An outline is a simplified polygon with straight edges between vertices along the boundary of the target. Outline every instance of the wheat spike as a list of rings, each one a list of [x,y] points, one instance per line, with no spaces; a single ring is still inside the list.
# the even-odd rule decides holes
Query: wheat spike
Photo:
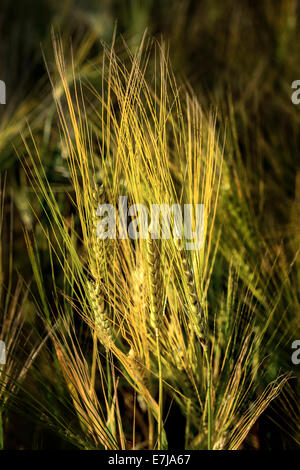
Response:
[[[106,313],[106,305],[105,301],[104,296],[99,285],[98,285],[93,281],[88,281],[88,288],[91,306],[94,313],[95,326],[98,334],[104,345],[110,345],[113,341],[113,333],[111,323]]]
[[[105,198],[105,193],[103,185],[96,188],[92,195],[93,207],[91,244],[90,271],[93,280],[88,282],[88,288],[91,306],[94,313],[94,317],[96,329],[103,344],[108,345],[112,343],[113,339],[113,333],[111,323],[108,317],[104,293],[101,286],[105,276],[104,265],[105,254],[104,251],[104,241],[96,237],[97,218],[96,213],[98,205],[104,202]]]
[[[99,278],[103,278],[105,273],[104,272],[105,250],[107,246],[104,241],[97,237],[96,228],[97,230],[98,219],[96,214],[98,206],[105,202],[105,192],[104,187],[102,184],[99,188],[97,185],[92,193],[92,212],[91,229],[91,233],[90,250],[92,254],[90,261],[90,270],[91,274],[95,280]]]
[[[130,363],[130,370],[136,382],[141,384],[148,389],[150,388],[149,382],[149,378],[147,370],[144,365],[143,365],[141,360],[133,349],[131,348],[128,354],[128,358]]]
[[[200,303],[197,292],[193,270],[191,268],[184,249],[181,244],[177,240],[177,246],[179,250],[180,256],[182,261],[183,269],[187,284],[187,293],[188,307],[191,313],[195,332],[203,348],[206,349],[207,347],[207,334],[205,318]]]

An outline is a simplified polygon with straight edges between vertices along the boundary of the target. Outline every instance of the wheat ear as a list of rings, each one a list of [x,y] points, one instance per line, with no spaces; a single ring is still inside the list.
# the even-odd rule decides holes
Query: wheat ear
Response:
[[[99,204],[104,203],[105,197],[104,187],[102,186],[96,188],[92,195],[92,201],[93,205],[92,212],[92,223],[91,246],[90,269],[92,280],[88,282],[88,287],[90,302],[94,316],[96,332],[104,346],[109,346],[113,341],[113,333],[110,319],[107,314],[107,308],[105,300],[105,296],[103,291],[102,284],[105,277],[105,269],[104,262],[105,258],[104,245],[104,240],[99,239],[96,234],[96,230],[98,221],[96,215],[97,209]]]
[[[207,332],[206,323],[203,311],[201,307],[197,292],[194,274],[189,264],[185,250],[182,246],[178,239],[177,241],[177,246],[182,262],[184,274],[187,286],[187,298],[189,311],[191,312],[192,321],[193,321],[194,330],[202,346],[205,351],[207,348]]]
[[[109,346],[113,341],[113,333],[110,319],[108,317],[106,311],[107,309],[106,304],[102,290],[99,284],[94,281],[88,281],[88,287],[90,302],[91,307],[94,314],[95,325],[97,334],[102,342],[105,346]]]
[[[158,428],[158,450],[162,449],[163,418],[163,391],[162,368],[160,336],[160,330],[163,318],[163,306],[162,285],[162,281],[160,267],[160,256],[158,248],[153,239],[149,236],[147,239],[147,259],[149,267],[149,277],[150,299],[150,323],[155,329],[157,351],[158,367],[159,389],[159,405]]]
[[[128,354],[129,363],[129,367],[132,375],[138,384],[142,384],[143,386],[149,390],[150,386],[149,381],[149,377],[147,369],[146,369],[141,360],[133,349],[131,348]]]

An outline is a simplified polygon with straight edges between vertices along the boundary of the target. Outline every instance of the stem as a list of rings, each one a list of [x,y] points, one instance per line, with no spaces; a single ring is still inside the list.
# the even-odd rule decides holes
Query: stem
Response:
[[[211,450],[212,444],[211,440],[212,428],[212,420],[211,399],[211,369],[208,354],[206,349],[204,349],[204,351],[207,367],[207,384],[208,404],[208,450]]]
[[[154,430],[153,432],[154,426],[152,412],[149,406],[148,408],[148,413],[149,431],[149,435],[148,439],[149,443],[149,450],[153,450]]]
[[[188,448],[190,437],[190,419],[191,405],[191,401],[189,398],[187,401],[187,416],[186,420],[185,437],[185,449],[189,449]]]
[[[162,432],[163,412],[163,392],[162,371],[162,367],[160,349],[160,343],[159,332],[157,328],[156,330],[156,334],[157,352],[158,358],[159,380],[159,406],[158,427],[158,450],[162,450]]]

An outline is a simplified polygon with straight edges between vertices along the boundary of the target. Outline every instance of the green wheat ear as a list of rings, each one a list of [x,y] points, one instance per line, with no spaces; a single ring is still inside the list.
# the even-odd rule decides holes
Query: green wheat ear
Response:
[[[111,321],[107,314],[107,309],[105,300],[104,295],[100,286],[94,281],[89,281],[87,285],[90,300],[90,304],[92,309],[96,330],[97,335],[101,341],[105,346],[110,346],[113,342],[113,331]]]

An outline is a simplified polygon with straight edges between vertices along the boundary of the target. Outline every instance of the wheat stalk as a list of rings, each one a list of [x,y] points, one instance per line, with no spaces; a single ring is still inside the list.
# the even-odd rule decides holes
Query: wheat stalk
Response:
[[[149,279],[150,301],[150,323],[152,327],[156,330],[160,329],[163,317],[163,313],[162,311],[163,307],[162,290],[162,280],[160,268],[160,256],[157,245],[154,240],[149,237],[147,240],[147,258],[149,269]]]

